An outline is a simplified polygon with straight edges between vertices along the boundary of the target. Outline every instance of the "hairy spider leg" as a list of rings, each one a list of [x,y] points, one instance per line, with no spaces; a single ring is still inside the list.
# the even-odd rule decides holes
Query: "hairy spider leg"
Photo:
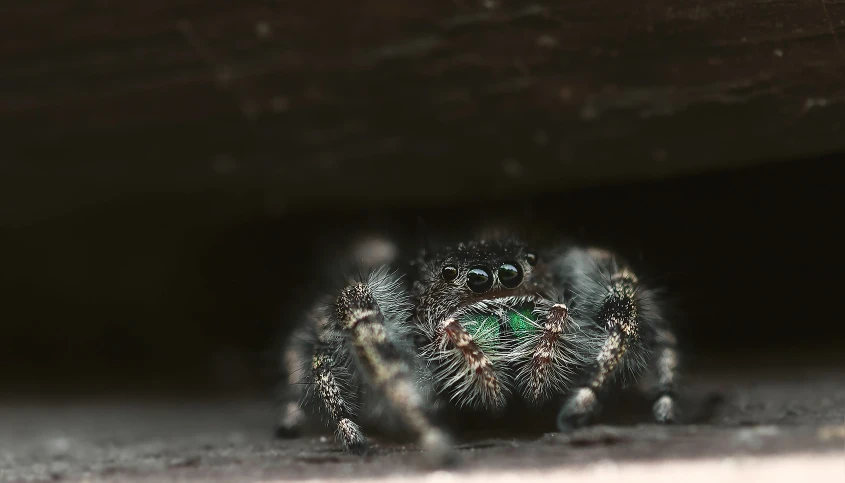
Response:
[[[567,381],[567,375],[558,373],[564,369],[562,365],[567,357],[561,352],[563,349],[562,338],[567,322],[569,311],[565,304],[558,303],[550,307],[544,318],[543,329],[538,342],[532,352],[525,373],[520,379],[528,382],[524,392],[529,401],[536,404],[544,402],[560,389],[560,385]]]
[[[330,351],[321,348],[315,352],[312,363],[313,379],[318,397],[322,401],[332,420],[336,425],[336,431],[345,449],[353,453],[362,454],[366,452],[368,448],[367,440],[358,424],[353,421],[352,409],[349,403],[344,397],[344,392],[336,374],[337,367]]]
[[[448,387],[454,388],[453,397],[458,398],[470,404],[478,404],[483,407],[494,410],[502,408],[505,403],[505,396],[502,385],[496,373],[494,366],[472,335],[455,318],[449,318],[441,323],[436,334],[435,346],[442,364],[441,375],[447,382]]]
[[[399,349],[390,341],[381,309],[367,284],[360,283],[344,288],[337,300],[335,310],[335,317],[338,328],[348,337],[359,369],[372,385],[386,400],[400,418],[417,436],[421,445],[429,451],[429,455],[438,460],[452,459],[450,438],[442,431],[433,425],[423,409],[423,402],[414,385],[411,370],[401,356]]]
[[[293,344],[289,344],[283,351],[283,359],[284,365],[283,369],[286,373],[286,385],[280,392],[277,404],[277,421],[274,435],[279,438],[289,438],[296,437],[300,432],[305,420],[305,416],[302,410],[300,403],[304,395],[304,385],[300,383],[301,374],[298,374],[298,369],[306,366],[307,360],[302,352],[298,350]]]
[[[599,280],[600,290],[582,294],[598,300],[588,300],[587,304],[597,306],[596,321],[606,331],[606,335],[590,368],[587,383],[575,391],[563,405],[558,416],[558,426],[562,431],[585,425],[597,411],[599,406],[598,396],[612,378],[632,345],[638,344],[640,336],[640,301],[637,295],[639,282],[635,274],[626,266],[619,263],[613,254],[605,250],[593,249],[584,250],[576,249],[573,255],[592,262],[581,264],[581,268],[587,270],[581,276],[593,281]]]
[[[656,334],[656,345],[654,370],[656,374],[655,390],[656,396],[652,409],[655,421],[659,423],[671,423],[677,420],[676,397],[675,388],[679,361],[676,347],[677,339],[669,328],[660,328]]]
[[[287,382],[277,391],[275,437],[280,438],[292,438],[299,435],[306,421],[305,406],[312,396],[316,396],[316,391],[307,389],[317,389],[314,380],[313,359],[318,345],[324,347],[333,347],[332,343],[329,339],[331,334],[327,333],[328,318],[324,309],[326,304],[321,300],[316,302],[312,309],[304,314],[303,324],[289,335],[282,350],[282,371]],[[346,374],[345,368],[337,368],[341,373]]]

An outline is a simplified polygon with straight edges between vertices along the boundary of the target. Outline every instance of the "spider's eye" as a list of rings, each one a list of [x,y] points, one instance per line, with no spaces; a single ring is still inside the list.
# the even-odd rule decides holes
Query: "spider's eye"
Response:
[[[472,267],[467,274],[467,285],[473,292],[480,293],[488,291],[493,286],[493,275],[489,270],[483,267]]]
[[[537,262],[537,255],[533,253],[530,252],[525,254],[525,259],[527,263],[531,266],[535,266]]]
[[[453,265],[446,265],[442,268],[441,275],[445,281],[452,281],[457,277],[458,273],[458,268]]]
[[[522,269],[518,264],[506,262],[501,265],[498,270],[498,277],[503,286],[507,288],[515,288],[522,282],[523,276]]]

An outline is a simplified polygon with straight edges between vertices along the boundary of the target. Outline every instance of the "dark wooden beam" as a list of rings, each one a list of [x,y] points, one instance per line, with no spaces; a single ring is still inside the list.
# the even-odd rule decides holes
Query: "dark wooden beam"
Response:
[[[672,175],[845,151],[845,1],[833,0],[611,1],[433,1],[404,3],[391,0],[346,1],[206,2],[183,0],[128,2],[44,0],[8,2],[0,10],[0,173],[4,202],[37,203],[35,193],[52,193],[35,211],[67,206],[66,201],[173,185],[196,187],[219,184],[257,188],[285,209],[344,201],[345,205],[369,200],[436,201],[454,197],[501,197],[524,191],[545,192],[613,180]],[[79,186],[95,187],[88,195],[79,195]]]

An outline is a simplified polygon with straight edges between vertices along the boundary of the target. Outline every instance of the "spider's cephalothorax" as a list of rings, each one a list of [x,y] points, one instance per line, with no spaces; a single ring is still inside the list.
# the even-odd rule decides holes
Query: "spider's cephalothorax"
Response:
[[[617,256],[605,250],[566,245],[542,252],[531,250],[515,238],[495,238],[464,243],[435,252],[425,252],[406,265],[408,274],[389,269],[397,260],[384,260],[385,266],[344,288],[327,309],[314,308],[285,351],[285,361],[290,371],[291,393],[280,418],[280,433],[291,434],[303,420],[300,406],[312,403],[325,411],[346,450],[363,453],[368,445],[359,425],[361,417],[378,412],[416,435],[423,446],[438,457],[451,454],[447,434],[434,423],[437,408],[449,405],[496,413],[516,399],[536,405],[562,400],[557,426],[562,430],[586,424],[599,407],[599,398],[618,375],[628,381],[649,369],[656,377],[654,419],[663,423],[675,418],[674,387],[677,358],[674,337],[651,290],[643,286],[629,266]]]

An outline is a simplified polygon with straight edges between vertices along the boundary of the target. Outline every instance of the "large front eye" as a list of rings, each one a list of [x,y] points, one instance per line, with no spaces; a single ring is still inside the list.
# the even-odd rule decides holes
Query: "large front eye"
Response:
[[[518,264],[506,262],[501,265],[498,270],[498,277],[503,286],[507,288],[515,288],[522,282],[523,276],[522,269]]]
[[[493,275],[487,268],[481,267],[472,267],[467,274],[467,285],[473,292],[480,293],[488,291],[493,286]]]

